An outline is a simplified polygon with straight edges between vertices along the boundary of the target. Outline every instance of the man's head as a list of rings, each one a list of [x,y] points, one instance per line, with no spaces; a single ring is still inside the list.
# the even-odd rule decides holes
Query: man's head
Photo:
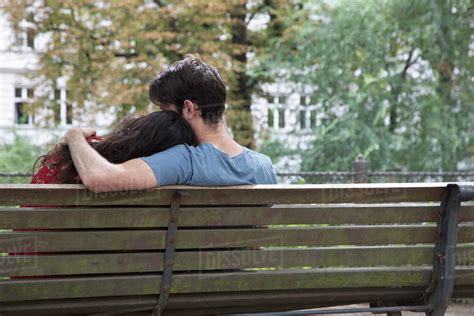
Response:
[[[193,125],[193,121],[202,119],[206,125],[215,125],[220,122],[225,108],[226,92],[225,84],[216,68],[204,62],[198,56],[188,55],[182,60],[176,62],[170,66],[170,68],[158,74],[151,82],[149,88],[149,94],[150,100],[164,110],[175,110]]]

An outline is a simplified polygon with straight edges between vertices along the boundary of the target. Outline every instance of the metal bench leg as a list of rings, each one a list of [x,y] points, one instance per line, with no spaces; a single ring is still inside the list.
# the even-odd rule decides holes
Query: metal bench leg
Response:
[[[436,233],[436,241],[433,265],[433,270],[430,283],[424,294],[415,301],[421,301],[428,302],[429,310],[425,313],[429,316],[440,316],[444,315],[450,301],[454,287],[455,267],[455,255],[457,235],[458,217],[458,212],[462,201],[474,200],[474,186],[468,185],[448,184],[445,196],[441,204],[439,215],[439,220]]]
[[[398,305],[398,304],[391,302],[372,302],[374,303],[370,303],[370,308],[374,308],[393,307],[397,307]],[[402,316],[402,312],[400,311],[388,311],[384,312],[371,312],[374,314],[385,314],[388,316]]]
[[[160,291],[157,304],[152,313],[153,316],[160,316],[166,307],[170,292],[172,280],[172,275],[174,262],[177,231],[178,229],[177,224],[179,215],[181,194],[177,192],[172,195],[170,208],[165,252],[164,256],[163,273],[161,281]]]
[[[431,306],[430,310],[425,313],[429,316],[443,316],[451,298],[454,286],[455,264],[455,255],[457,235],[458,213],[461,203],[461,190],[459,186],[455,184],[449,184],[445,196],[441,204],[439,215],[439,221],[436,233],[436,241],[432,277],[429,285],[422,298]]]

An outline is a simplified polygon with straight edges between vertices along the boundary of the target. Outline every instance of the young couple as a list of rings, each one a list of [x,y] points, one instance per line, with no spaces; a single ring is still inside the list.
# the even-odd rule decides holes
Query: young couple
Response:
[[[223,120],[223,113],[225,109],[226,93],[225,85],[217,69],[194,56],[188,56],[183,60],[176,62],[168,69],[157,76],[150,84],[149,96],[152,102],[160,107],[163,111],[151,113],[141,117],[124,119],[119,127],[104,137],[96,137],[94,128],[72,128],[67,131],[60,144],[51,152],[42,158],[41,167],[33,179],[33,183],[82,183],[94,192],[143,189],[175,184],[214,186],[253,184],[276,184],[277,180],[271,161],[267,156],[245,148],[236,143],[228,133]]]

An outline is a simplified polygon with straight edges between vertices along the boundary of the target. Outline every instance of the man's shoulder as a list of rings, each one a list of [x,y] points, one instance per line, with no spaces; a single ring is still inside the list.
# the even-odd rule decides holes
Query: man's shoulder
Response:
[[[251,157],[251,163],[255,172],[254,176],[256,176],[252,182],[254,184],[275,184],[278,182],[273,164],[269,156],[259,152],[247,149],[248,153],[247,155]]]
[[[164,153],[170,154],[183,153],[187,154],[192,150],[190,149],[194,147],[187,145],[189,144],[180,144],[169,148],[161,152],[155,154]]]
[[[248,155],[250,155],[261,162],[264,163],[272,164],[270,157],[262,153],[255,151],[251,149],[245,148],[246,152],[247,150]]]
[[[211,144],[204,143],[194,147],[192,146],[188,146],[188,150],[193,153],[200,153],[207,154],[211,152],[218,156],[225,158],[225,160],[229,159],[234,160],[239,160],[243,157],[249,157],[256,162],[262,164],[272,164],[271,158],[266,155],[253,150],[246,147],[242,147],[243,149],[242,153],[238,154],[237,156],[229,157],[226,153],[221,151]]]
[[[149,156],[143,157],[140,158],[148,162],[158,161],[169,160],[173,161],[173,159],[186,159],[186,160],[190,159],[190,146],[186,144],[179,144],[181,145],[176,145],[165,150],[158,152],[155,153]]]

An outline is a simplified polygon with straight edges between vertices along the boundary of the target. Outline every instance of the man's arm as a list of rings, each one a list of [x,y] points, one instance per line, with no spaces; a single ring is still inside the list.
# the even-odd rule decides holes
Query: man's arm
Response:
[[[95,130],[91,128],[72,128],[67,131],[62,141],[68,144],[72,159],[79,175],[84,185],[90,190],[94,192],[105,192],[123,190],[132,190],[153,188],[157,186],[157,182],[153,172],[146,162],[140,159],[133,159],[121,164],[113,164],[108,161],[92,148],[86,140],[86,138],[95,134]]]

